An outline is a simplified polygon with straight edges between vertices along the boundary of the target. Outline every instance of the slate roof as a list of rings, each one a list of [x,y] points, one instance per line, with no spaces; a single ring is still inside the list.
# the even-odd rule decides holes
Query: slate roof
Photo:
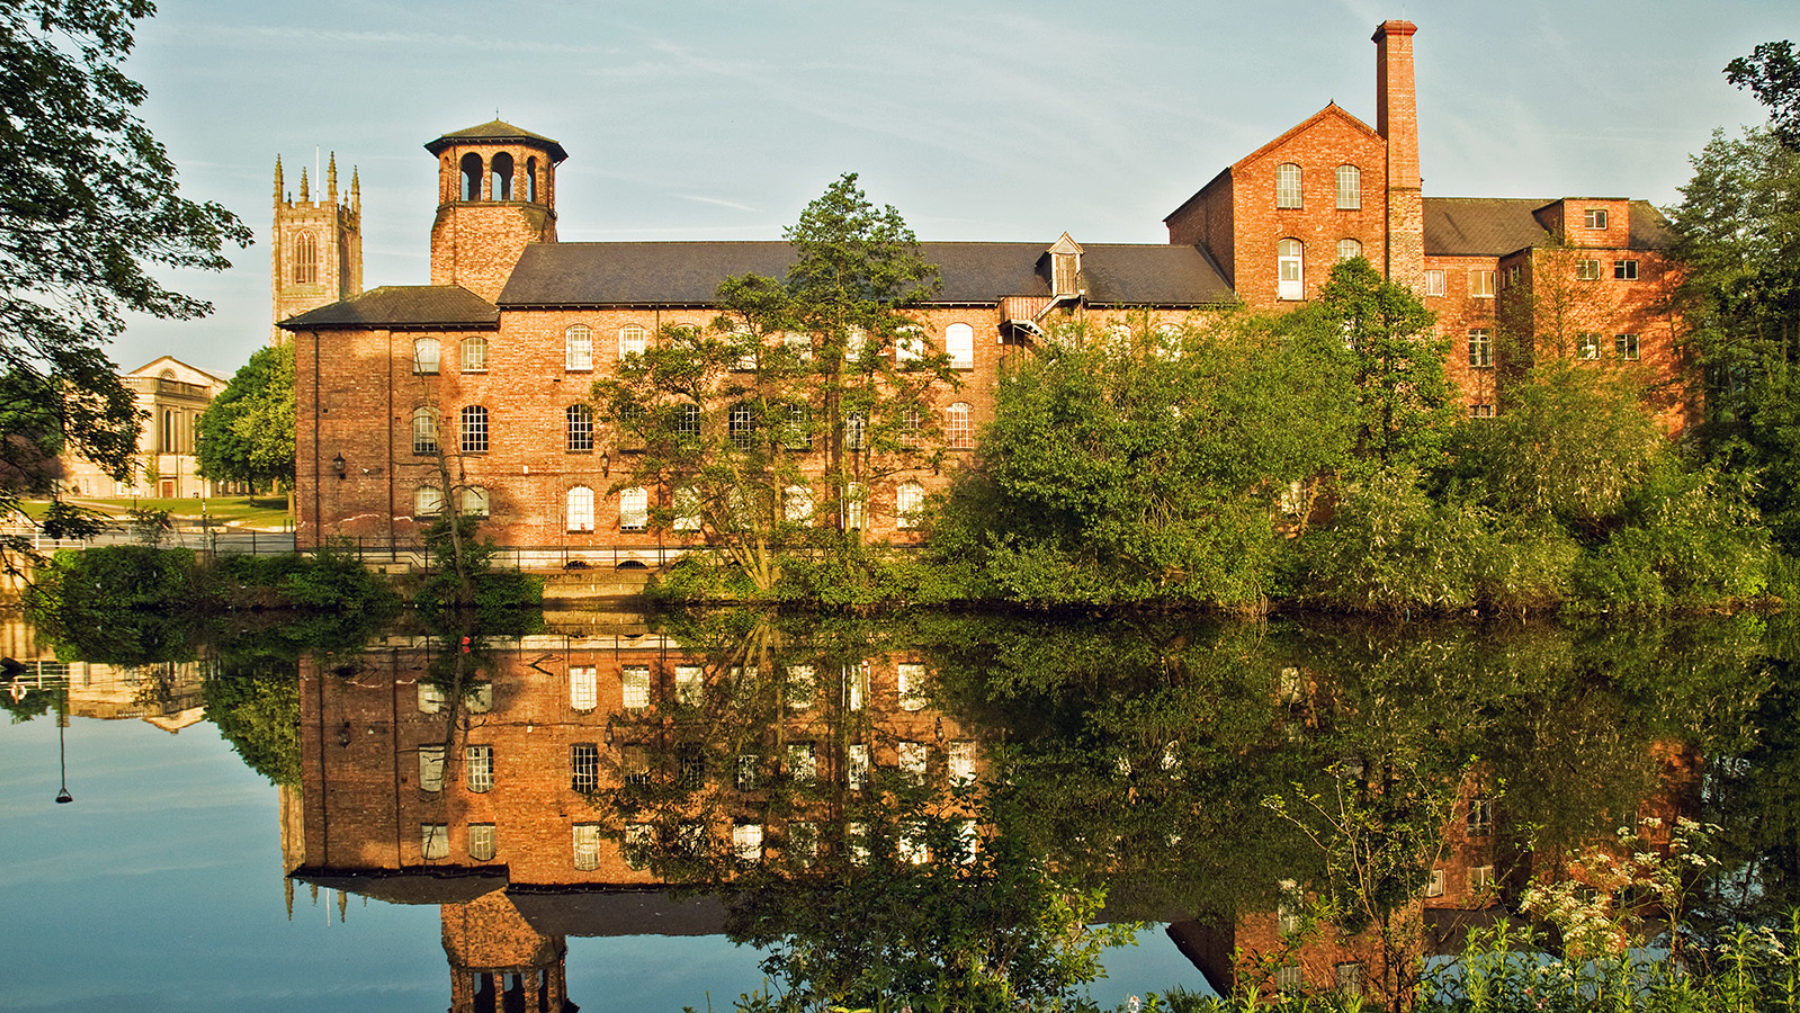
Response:
[[[1505,255],[1529,246],[1552,244],[1554,240],[1532,213],[1557,199],[1527,198],[1425,198],[1424,203],[1424,246],[1426,255]],[[1631,249],[1660,249],[1668,246],[1672,239],[1666,219],[1648,201],[1634,200],[1630,202],[1629,244]]]
[[[612,305],[710,305],[719,282],[730,276],[754,273],[780,278],[793,262],[793,252],[786,242],[539,243],[527,247],[498,301],[505,308]],[[1195,306],[1231,300],[1233,294],[1215,267],[1197,248],[1146,244],[1085,244],[1082,264],[1092,304]],[[950,305],[991,305],[1008,296],[1049,296],[1046,243],[921,243],[922,257],[939,268],[943,288],[929,302]]]
[[[496,118],[487,123],[447,133],[426,144],[425,148],[434,155],[458,143],[493,143],[526,142],[546,148],[554,161],[561,162],[567,158],[566,152],[558,142],[550,138],[524,129]]]
[[[291,873],[291,878],[311,885],[353,893],[394,904],[431,905],[466,903],[492,891],[507,887],[508,879],[504,870],[488,868],[473,870],[448,867],[441,871],[416,868],[401,870],[328,870],[302,867]]]
[[[499,311],[495,305],[459,286],[383,286],[346,300],[320,307],[280,322],[279,326],[292,331],[316,329],[481,329],[498,327]]]

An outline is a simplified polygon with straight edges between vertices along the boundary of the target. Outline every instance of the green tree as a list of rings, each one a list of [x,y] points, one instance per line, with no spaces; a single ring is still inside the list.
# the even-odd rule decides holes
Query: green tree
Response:
[[[259,488],[272,482],[291,487],[294,475],[295,445],[294,357],[292,345],[259,348],[200,416],[196,425],[198,440],[197,454],[199,474],[214,480],[243,482]]]
[[[1800,55],[1795,54],[1792,41],[1762,43],[1756,46],[1751,55],[1734,59],[1724,68],[1728,79],[1736,87],[1750,89],[1759,101],[1770,108],[1772,125],[1775,134],[1788,149],[1800,150]]]
[[[1035,603],[1185,599],[1255,608],[1269,593],[1279,500],[1301,513],[1294,490],[1343,463],[1351,445],[1352,394],[1342,344],[1306,329],[1282,337],[1264,319],[1226,316],[1167,336],[1139,319],[1126,342],[1096,340],[1083,324],[1051,331],[1037,353],[1011,367],[997,393],[995,422],[983,433],[977,469],[959,480],[934,531],[934,548],[947,563],[977,561],[999,596]]]
[[[727,279],[716,292],[720,315],[710,327],[665,326],[644,353],[626,356],[615,378],[596,382],[593,394],[625,446],[641,448],[615,489],[639,486],[665,495],[649,512],[648,522],[659,529],[698,530],[764,592],[781,579],[783,554],[799,548],[854,547],[861,534],[848,520],[865,514],[871,486],[933,459],[934,392],[956,382],[946,355],[924,350],[918,326],[906,312],[936,289],[936,269],[922,260],[913,234],[894,207],[875,208],[848,173],[830,185],[784,233],[796,258],[783,279],[752,275]]]
[[[1383,279],[1365,259],[1359,257],[1337,263],[1314,303],[1289,318],[1288,327],[1309,331],[1314,337],[1339,339],[1349,354],[1353,382],[1358,392],[1356,411],[1358,456],[1383,468],[1407,465],[1429,467],[1437,461],[1444,432],[1459,418],[1455,394],[1443,367],[1449,344],[1434,335],[1435,317],[1408,288]]]
[[[224,246],[248,244],[251,233],[227,209],[181,198],[172,161],[134,111],[146,94],[120,67],[132,48],[134,23],[154,12],[148,0],[23,0],[0,7],[0,100],[7,112],[0,120],[0,371],[39,391],[41,415],[57,419],[65,447],[94,461],[120,479],[128,473],[138,425],[133,403],[103,349],[121,331],[128,311],[183,320],[210,312],[207,302],[169,290],[151,273],[153,268],[225,269]],[[0,516],[17,510],[18,491],[0,489]]]
[[[1699,432],[1708,457],[1724,469],[1754,471],[1760,483],[1754,498],[1780,544],[1792,552],[1800,543],[1800,365],[1800,151],[1783,145],[1769,129],[1754,129],[1735,139],[1718,132],[1693,163],[1695,172],[1671,218],[1678,238],[1675,251],[1688,269],[1680,294],[1691,331],[1688,340],[1699,362],[1705,386],[1705,415]]]

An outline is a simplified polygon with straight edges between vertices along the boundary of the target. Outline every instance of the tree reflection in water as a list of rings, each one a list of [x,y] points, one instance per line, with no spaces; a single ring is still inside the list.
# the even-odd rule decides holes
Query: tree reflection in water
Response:
[[[498,631],[490,625],[390,631],[359,648],[302,654],[296,692],[283,693],[279,665],[223,652],[206,694],[245,757],[276,780],[298,780],[284,819],[283,850],[292,877],[399,903],[441,903],[455,1008],[561,1008],[567,935],[718,932],[759,947],[782,1003],[976,1008],[1073,1000],[1099,971],[1102,948],[1156,921],[1219,989],[1353,991],[1405,1006],[1425,956],[1457,949],[1468,927],[1519,918],[1519,899],[1532,884],[1564,884],[1628,931],[1647,932],[1662,912],[1627,889],[1585,879],[1597,848],[1668,849],[1666,831],[1611,845],[1616,827],[1696,815],[1720,823],[1718,875],[1683,883],[1696,962],[1719,932],[1794,904],[1789,790],[1796,695],[1780,630],[1749,617],[1638,626],[1517,624],[1376,627],[1322,622],[1243,625],[1156,615],[1057,621],[914,614],[862,621],[714,611],[579,632]]]

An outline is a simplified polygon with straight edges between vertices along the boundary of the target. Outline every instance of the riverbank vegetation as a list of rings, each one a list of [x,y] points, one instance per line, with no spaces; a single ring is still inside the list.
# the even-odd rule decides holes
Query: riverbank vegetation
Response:
[[[1771,603],[1771,582],[1788,571],[1761,517],[1755,478],[1666,435],[1647,406],[1644,380],[1627,363],[1547,357],[1515,372],[1500,416],[1468,418],[1454,401],[1431,318],[1412,295],[1358,260],[1340,264],[1313,306],[1281,317],[1219,310],[1171,331],[1146,319],[1101,333],[1078,322],[1050,332],[1035,349],[1010,361],[974,460],[932,506],[926,550],[904,554],[860,545],[847,552],[793,552],[769,587],[699,561],[677,569],[659,591],[669,601],[723,597],[851,607],[898,602],[1000,602],[1023,607],[1170,605],[1256,613],[1275,607],[1373,613],[1615,611],[1737,608]]]

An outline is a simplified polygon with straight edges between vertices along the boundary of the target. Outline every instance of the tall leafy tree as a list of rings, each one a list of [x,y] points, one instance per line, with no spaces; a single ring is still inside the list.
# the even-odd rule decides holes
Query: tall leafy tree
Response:
[[[1678,237],[1676,251],[1688,271],[1681,293],[1694,353],[1707,390],[1701,437],[1710,457],[1727,468],[1755,470],[1759,476],[1757,503],[1780,543],[1790,550],[1800,543],[1800,379],[1794,372],[1800,365],[1800,147],[1795,147],[1793,118],[1800,111],[1789,43],[1759,45],[1754,56],[1735,61],[1725,70],[1735,83],[1751,85],[1772,110],[1772,124],[1733,138],[1719,132],[1693,161],[1694,173],[1671,217]]]
[[[1771,110],[1771,125],[1777,138],[1790,149],[1800,149],[1800,54],[1796,54],[1791,41],[1761,43],[1756,46],[1751,55],[1734,59],[1724,68],[1728,81],[1740,88],[1747,88]]]
[[[41,408],[57,420],[66,445],[122,478],[128,471],[138,423],[130,398],[103,348],[122,329],[127,311],[182,320],[210,312],[207,302],[168,289],[150,273],[152,268],[225,269],[224,246],[248,244],[251,232],[220,205],[181,198],[173,163],[136,113],[146,94],[120,67],[132,48],[134,23],[154,13],[148,0],[18,0],[0,6],[0,229],[0,372],[21,374],[21,382],[36,382],[47,398]],[[0,493],[0,515],[16,509],[16,493]]]
[[[720,314],[710,327],[665,326],[644,353],[627,356],[615,378],[595,383],[594,394],[623,444],[641,449],[615,488],[644,487],[663,495],[648,517],[656,527],[700,531],[762,590],[780,579],[783,554],[800,547],[849,546],[861,536],[854,519],[866,515],[871,487],[928,461],[935,452],[934,393],[956,383],[946,355],[925,350],[908,310],[936,289],[936,269],[922,259],[914,236],[894,207],[876,208],[846,173],[810,204],[784,233],[796,257],[784,278],[749,275],[727,279],[716,292]]]
[[[202,414],[196,424],[198,439],[197,456],[200,473],[209,479],[244,482],[259,487],[272,482],[291,485],[294,475],[295,445],[294,356],[291,344],[258,349]]]
[[[1337,263],[1313,304],[1292,316],[1288,326],[1313,333],[1315,338],[1338,337],[1348,354],[1357,395],[1355,444],[1358,457],[1384,468],[1404,466],[1430,467],[1440,457],[1443,434],[1460,416],[1443,363],[1449,344],[1434,334],[1435,317],[1410,289],[1382,278],[1366,259],[1359,257]]]

